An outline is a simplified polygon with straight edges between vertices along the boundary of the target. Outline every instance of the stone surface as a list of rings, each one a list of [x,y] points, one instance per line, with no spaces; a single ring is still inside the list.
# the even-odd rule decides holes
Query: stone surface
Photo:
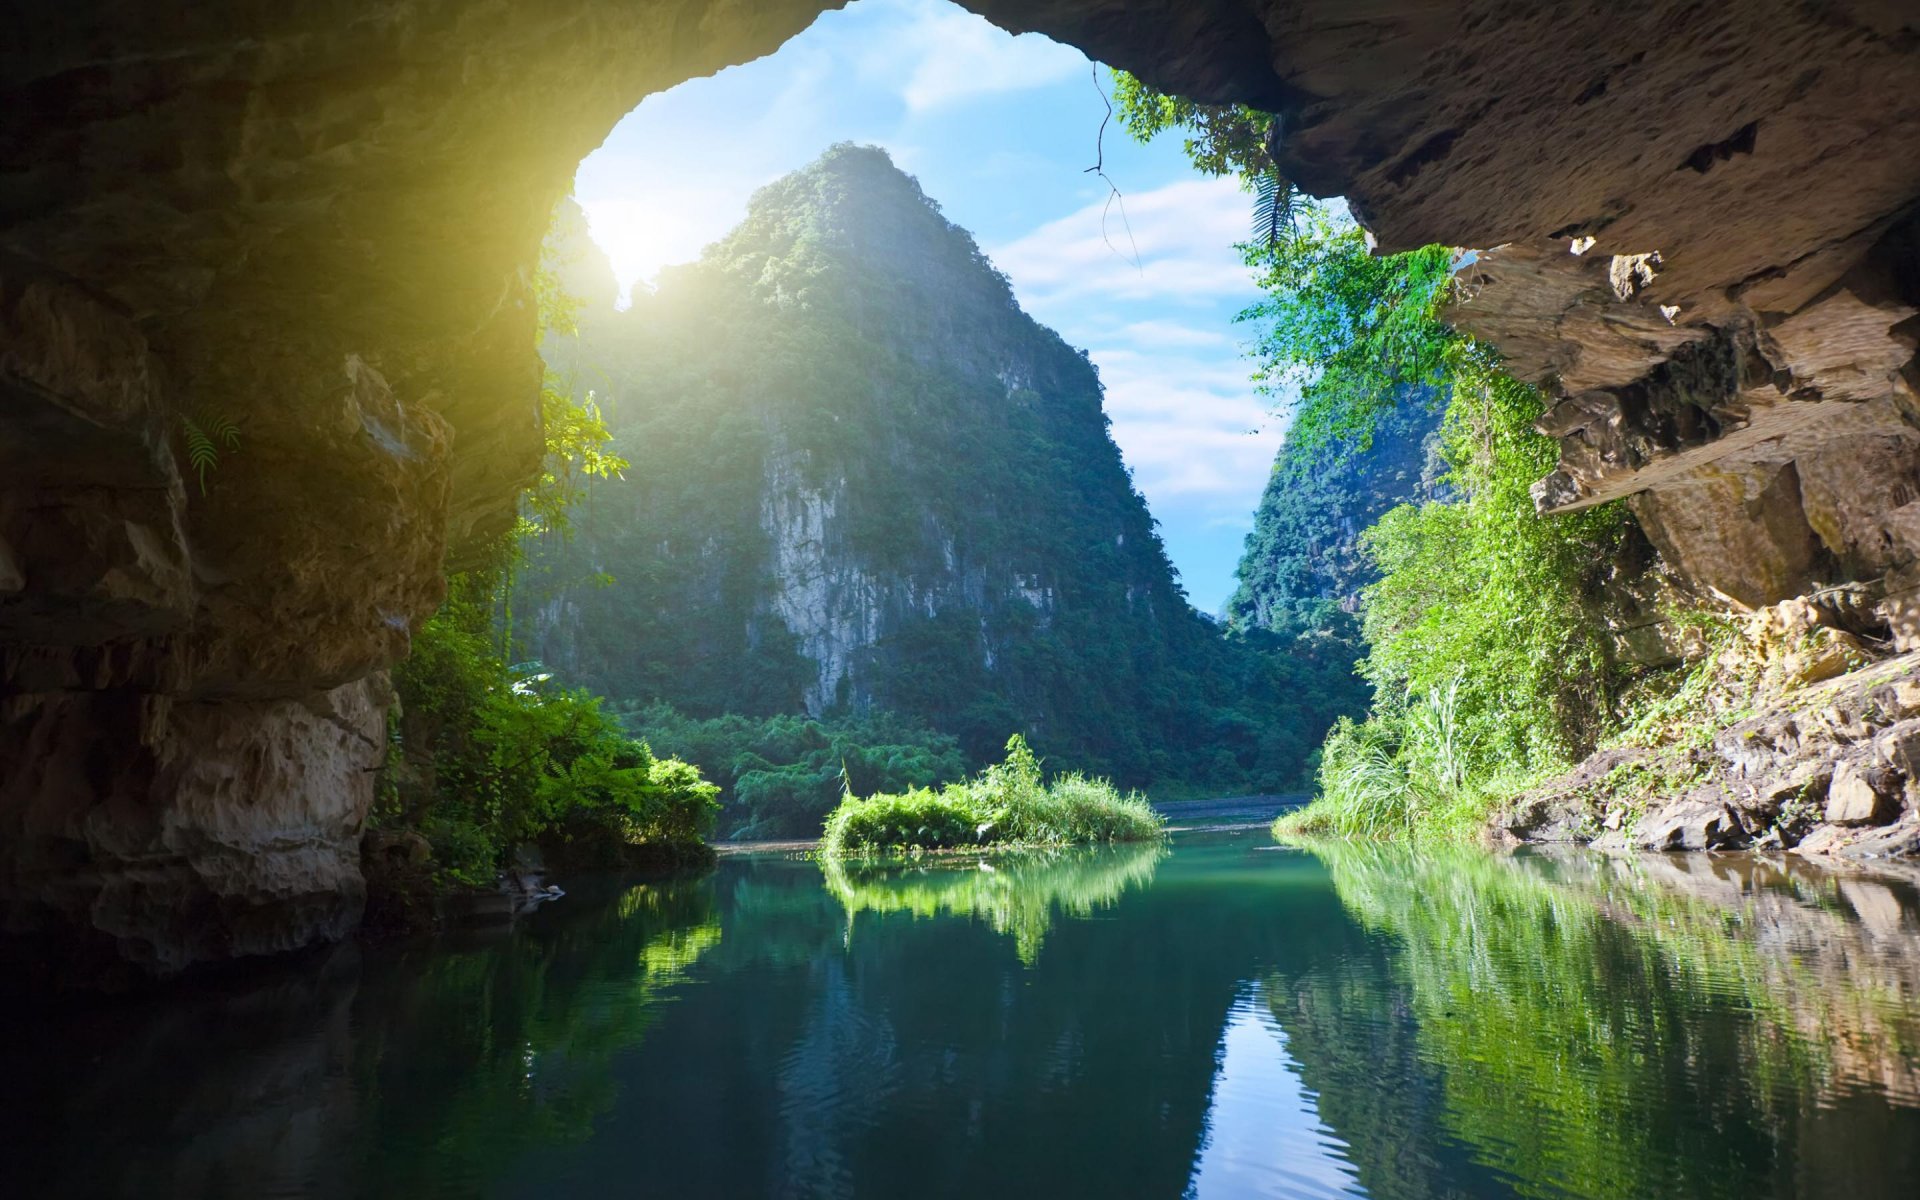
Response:
[[[1653,850],[1706,850],[1739,848],[1748,844],[1749,832],[1737,813],[1726,804],[1704,799],[1682,799],[1648,813],[1641,823],[1635,843],[1642,848]]]
[[[126,967],[165,975],[197,961],[281,951],[342,935],[357,922],[363,894],[358,862],[360,828],[373,794],[374,770],[386,752],[383,676],[299,698],[207,701],[115,691],[26,695],[0,702],[0,760],[16,766],[0,777],[0,889],[7,898],[4,931],[29,949],[10,969],[34,974],[50,967],[45,948],[56,944],[61,973],[108,986],[126,981]]]
[[[1750,714],[1721,727],[1704,749],[1688,731],[1679,744],[1617,746],[1596,754],[1570,772],[1513,800],[1488,830],[1496,841],[1565,842],[1662,850],[1770,848],[1855,858],[1905,857],[1920,853],[1920,793],[1913,770],[1920,762],[1920,654],[1895,655],[1827,680],[1805,682],[1727,651],[1725,668],[1759,675],[1769,689],[1734,711]],[[1756,629],[1773,628],[1764,611],[1749,622]],[[1716,721],[1713,711],[1701,711],[1698,721]]]
[[[1837,825],[1879,825],[1888,823],[1900,810],[1900,776],[1890,769],[1872,765],[1862,766],[1851,760],[1842,760],[1836,768],[1827,795],[1823,818],[1829,823]]]

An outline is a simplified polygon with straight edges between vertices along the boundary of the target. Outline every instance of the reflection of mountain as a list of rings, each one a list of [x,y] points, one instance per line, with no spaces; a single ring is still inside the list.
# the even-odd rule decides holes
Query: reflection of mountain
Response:
[[[729,862],[710,880],[594,898],[578,892],[513,934],[335,955],[262,981],[203,987],[87,1019],[38,1019],[10,1048],[5,1178],[19,1195],[310,1196],[1180,1196],[1191,1188],[1317,1194],[1354,1184],[1380,1200],[1530,1196],[1906,1196],[1920,1173],[1920,902],[1895,875],[1829,875],[1727,858],[1502,858],[1334,845],[1309,856],[1241,840],[1179,843],[1170,856],[1082,852],[973,870],[845,871],[829,891],[815,862],[766,858]]]
[[[1278,927],[1255,893],[1220,910],[1217,891],[1170,885],[1155,847],[1125,847],[1118,853],[1082,849],[1015,865],[996,857],[996,874],[949,868],[898,878],[855,868],[842,879],[860,913],[851,923],[811,862],[744,864],[721,895],[727,939],[702,969],[738,969],[674,1010],[674,1028],[644,1043],[627,1070],[636,1083],[575,1168],[582,1178],[613,1179],[622,1162],[647,1161],[647,1183],[661,1195],[788,1196],[1179,1196],[1201,1143],[1219,1039],[1244,974],[1240,952],[1260,942],[1247,920]],[[1051,912],[1043,950],[1023,963],[1021,951],[1034,917]],[[550,1166],[534,1163],[515,1177],[524,1195],[537,1195]],[[1339,908],[1322,892],[1322,912],[1339,921]],[[671,1089],[643,1089],[643,1079],[676,1081]]]
[[[1913,1105],[1920,1068],[1920,962],[1911,939],[1916,901],[1907,885],[1708,859],[1503,858],[1468,852],[1439,856],[1346,844],[1318,847],[1343,901],[1365,927],[1394,937],[1392,949],[1342,984],[1319,965],[1273,978],[1267,988],[1330,1124],[1356,1146],[1363,1180],[1378,1197],[1479,1193],[1471,1174],[1489,1169],[1525,1195],[1621,1196],[1740,1194],[1905,1194],[1919,1165],[1920,1111],[1886,1108],[1875,1092]],[[1378,1075],[1385,1065],[1412,1081],[1411,1097],[1383,1096]],[[1448,1143],[1466,1147],[1471,1162],[1447,1162]],[[1443,1153],[1404,1154],[1411,1139]],[[1846,911],[1875,912],[1880,931]]]
[[[918,917],[960,915],[985,920],[995,931],[1015,937],[1021,962],[1032,964],[1057,914],[1084,917],[1113,904],[1128,888],[1148,886],[1167,849],[1160,842],[1102,847],[1024,851],[992,856],[931,857],[907,864],[851,862],[831,857],[821,860],[828,888],[845,908],[850,923],[860,912],[908,912]]]

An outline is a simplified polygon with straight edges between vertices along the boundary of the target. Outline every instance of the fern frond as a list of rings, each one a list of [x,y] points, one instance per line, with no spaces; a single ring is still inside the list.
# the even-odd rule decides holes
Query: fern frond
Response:
[[[223,445],[227,450],[237,450],[240,442],[239,430],[236,424],[220,415],[203,413],[196,416],[186,416],[181,419],[189,466],[195,472],[201,493],[205,497],[207,490],[206,480],[208,471],[218,468],[220,457],[220,449]]]
[[[193,417],[187,417],[182,419],[189,466],[196,472],[202,496],[206,495],[206,472],[218,465],[218,451],[212,439],[199,423]]]
[[[1270,169],[1257,177],[1254,182],[1255,197],[1252,234],[1255,242],[1268,247],[1275,246],[1291,233],[1294,219],[1295,187],[1276,169]]]

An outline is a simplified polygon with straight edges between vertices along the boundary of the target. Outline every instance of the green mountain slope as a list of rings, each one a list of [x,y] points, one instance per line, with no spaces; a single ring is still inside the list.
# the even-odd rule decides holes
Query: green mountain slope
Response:
[[[1359,547],[1360,535],[1395,505],[1434,497],[1442,466],[1436,453],[1443,402],[1415,394],[1383,412],[1369,439],[1331,437],[1316,445],[1300,445],[1289,439],[1279,451],[1237,571],[1240,583],[1227,608],[1230,622],[1278,631],[1293,628],[1307,611],[1322,610],[1329,602],[1350,613],[1358,609],[1360,591],[1376,574]]]
[[[668,702],[694,715],[896,710],[954,735],[976,760],[994,758],[1010,732],[1024,731],[1055,766],[1106,772],[1122,782],[1214,791],[1274,790],[1295,783],[1330,717],[1317,697],[1350,684],[1350,657],[1254,631],[1231,637],[1190,607],[1108,430],[1097,373],[1084,355],[1021,312],[1005,278],[881,150],[844,145],[755,195],[744,223],[691,266],[670,270],[625,313],[586,312],[574,361],[580,385],[593,387],[631,469],[590,498],[572,545],[543,554],[519,604],[524,636],[544,663],[618,699]]]

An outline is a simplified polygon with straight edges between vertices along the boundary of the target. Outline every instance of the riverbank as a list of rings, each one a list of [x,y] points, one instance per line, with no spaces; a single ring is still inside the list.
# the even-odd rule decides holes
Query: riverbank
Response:
[[[1485,831],[1496,842],[1590,845],[1600,849],[1685,850],[1771,849],[1811,855],[1866,859],[1920,856],[1920,653],[1906,653],[1831,678],[1796,680],[1773,699],[1716,712],[1702,706],[1667,736],[1603,748],[1571,772],[1524,792],[1492,814]],[[1822,664],[1810,663],[1803,668],[1819,674]]]

